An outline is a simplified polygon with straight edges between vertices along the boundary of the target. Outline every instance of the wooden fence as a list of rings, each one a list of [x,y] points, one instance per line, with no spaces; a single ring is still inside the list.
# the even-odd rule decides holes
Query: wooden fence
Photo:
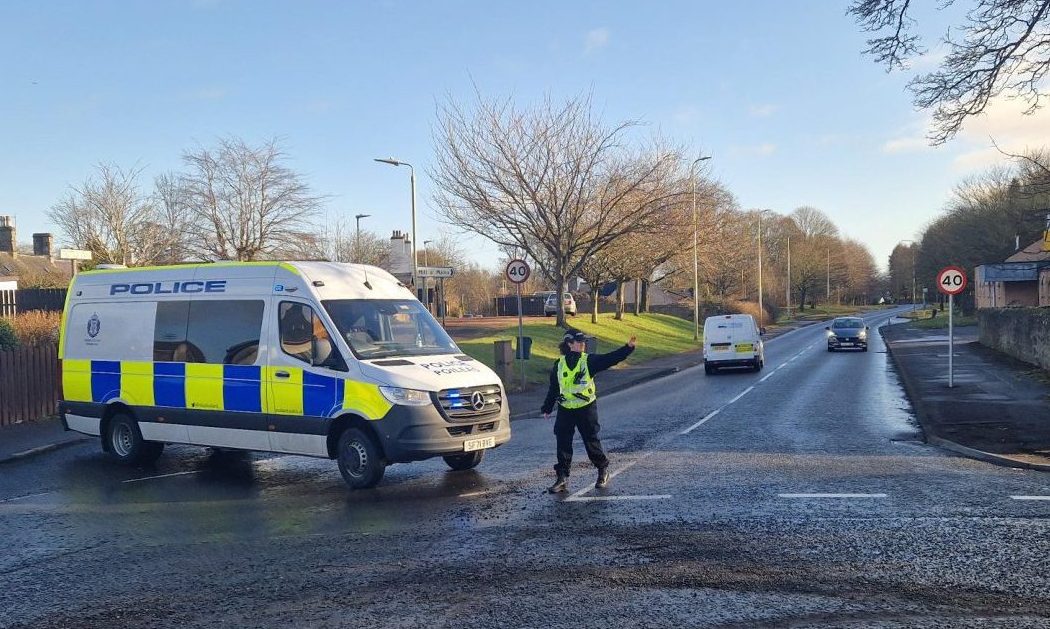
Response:
[[[36,346],[26,346],[7,351],[0,351],[0,426],[26,421],[33,421],[55,414],[60,393],[61,378],[56,343]]]
[[[36,289],[0,290],[0,317],[12,317],[21,312],[37,310],[60,312],[63,308],[67,290],[59,288],[45,289]]]

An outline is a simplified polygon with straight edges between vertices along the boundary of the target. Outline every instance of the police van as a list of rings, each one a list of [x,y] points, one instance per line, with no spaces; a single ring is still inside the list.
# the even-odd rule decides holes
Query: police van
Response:
[[[370,266],[321,262],[234,262],[128,269],[95,270],[74,276],[62,318],[60,349],[63,389],[61,416],[67,429],[101,437],[103,449],[116,460],[131,464],[152,463],[169,443],[296,454],[335,459],[345,480],[353,488],[375,487],[389,464],[441,456],[454,471],[475,468],[488,450],[510,440],[509,407],[499,378],[488,367],[464,354],[411,292],[388,272]]]

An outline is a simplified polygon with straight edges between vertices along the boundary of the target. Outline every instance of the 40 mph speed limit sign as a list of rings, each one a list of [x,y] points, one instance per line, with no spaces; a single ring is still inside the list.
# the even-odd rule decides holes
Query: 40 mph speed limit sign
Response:
[[[940,292],[950,295],[957,295],[963,292],[967,285],[967,280],[965,272],[962,268],[955,266],[950,266],[943,269],[938,273],[937,280],[937,286]]]
[[[518,284],[524,283],[530,276],[531,271],[527,263],[524,260],[516,259],[510,261],[507,266],[505,272],[507,279],[513,283]]]

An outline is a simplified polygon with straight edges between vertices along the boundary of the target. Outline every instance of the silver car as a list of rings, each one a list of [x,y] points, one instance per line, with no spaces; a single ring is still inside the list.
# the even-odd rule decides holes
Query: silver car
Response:
[[[558,309],[557,294],[555,293],[548,296],[544,304],[544,314],[549,317],[557,314]],[[569,292],[563,293],[564,305],[564,309],[565,313],[571,316],[576,316],[577,312],[577,307],[574,298]]]

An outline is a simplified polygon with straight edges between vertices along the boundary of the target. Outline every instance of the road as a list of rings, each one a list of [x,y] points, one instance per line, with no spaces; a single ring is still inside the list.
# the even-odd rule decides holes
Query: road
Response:
[[[995,467],[925,446],[875,328],[890,316],[885,311],[866,315],[873,328],[869,353],[826,353],[823,325],[804,328],[768,342],[765,371],[704,376],[700,367],[600,398],[604,442],[612,454],[613,483],[603,493],[593,489],[594,469],[578,463],[568,496],[548,496],[554,445],[550,424],[539,418],[514,422],[514,438],[473,472],[449,473],[440,461],[391,467],[378,489],[349,493],[329,461],[270,455],[212,455],[201,449],[171,446],[154,470],[130,470],[106,462],[94,441],[0,468],[0,626],[66,627],[161,626],[529,626],[796,626],[1005,627],[1050,625],[1048,531],[1050,474]],[[577,441],[577,461],[586,460]]]

